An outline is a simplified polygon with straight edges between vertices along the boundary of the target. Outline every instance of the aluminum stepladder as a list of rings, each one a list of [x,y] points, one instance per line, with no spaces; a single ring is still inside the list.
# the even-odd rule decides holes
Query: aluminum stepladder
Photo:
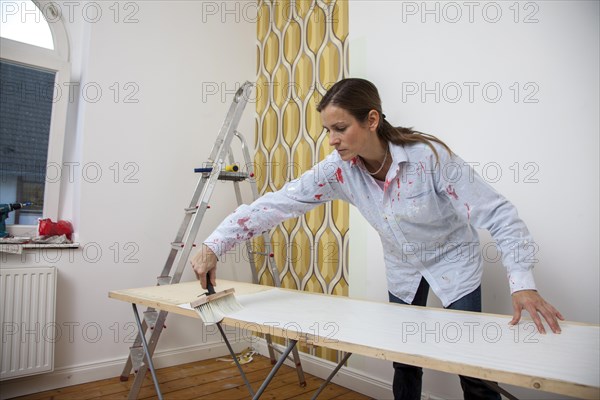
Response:
[[[257,186],[253,178],[252,161],[247,144],[243,136],[236,130],[252,90],[252,84],[246,81],[237,91],[219,133],[208,160],[211,171],[202,173],[191,200],[189,207],[185,208],[185,214],[175,239],[171,244],[171,249],[160,275],[157,279],[157,285],[178,284],[185,269],[199,229],[213,191],[218,180],[233,181],[237,201],[240,206],[243,202],[239,183],[247,179],[250,184],[254,201],[259,197]],[[134,304],[134,312],[140,329],[120,377],[121,381],[127,381],[132,368],[136,374],[128,398],[136,400],[150,364],[154,379],[154,373],[151,359],[165,324],[168,312],[149,307],[144,313],[143,321],[139,323],[139,317]],[[281,286],[279,273],[270,249],[271,241],[269,232],[263,232],[264,252],[254,252],[249,240],[246,247],[254,284],[259,282],[254,257],[255,253],[266,256],[269,271],[277,288]],[[226,157],[229,164],[234,164],[234,157],[231,151],[231,143],[234,136],[240,140],[243,155],[248,172],[233,172],[225,171]],[[298,351],[294,348],[292,361],[296,367],[300,385],[305,387],[306,383]],[[283,353],[273,345],[271,336],[267,334],[266,339],[272,365],[277,362],[275,351]],[[232,351],[221,327],[217,325],[230,351]],[[238,365],[243,377],[253,396],[252,391],[241,369]],[[148,327],[150,327],[151,335],[147,340]]]

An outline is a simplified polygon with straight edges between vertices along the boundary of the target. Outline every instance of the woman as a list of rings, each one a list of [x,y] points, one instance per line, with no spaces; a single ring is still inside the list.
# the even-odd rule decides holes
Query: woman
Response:
[[[207,271],[213,283],[215,279],[217,258],[232,248],[235,244],[267,230],[286,219],[300,215],[320,204],[335,199],[343,199],[355,205],[380,235],[383,244],[390,302],[425,306],[429,288],[439,297],[445,308],[481,312],[481,289],[482,265],[476,228],[488,229],[501,250],[503,263],[507,267],[514,311],[511,325],[519,322],[522,309],[528,310],[541,334],[545,332],[539,313],[555,333],[561,333],[557,320],[563,316],[537,293],[532,273],[534,244],[526,226],[518,216],[515,207],[480,178],[471,168],[436,137],[400,127],[394,127],[385,119],[376,87],[367,80],[352,78],[342,80],[331,87],[317,107],[324,127],[329,132],[329,144],[335,148],[331,154],[298,179],[288,183],[279,191],[266,194],[252,204],[241,206],[212,233],[192,261],[192,265],[205,288]],[[393,386],[395,399],[420,399],[422,368],[394,363],[395,372]],[[466,399],[500,399],[499,395],[480,380],[461,376],[461,383]]]

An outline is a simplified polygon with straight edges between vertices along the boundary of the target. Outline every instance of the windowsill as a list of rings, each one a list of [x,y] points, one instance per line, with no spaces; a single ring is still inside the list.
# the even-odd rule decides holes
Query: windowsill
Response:
[[[24,239],[13,243],[0,243],[0,253],[21,254],[26,250],[55,249],[68,249],[79,248],[80,246],[78,242],[70,243],[38,243],[32,242],[38,231],[38,225],[9,225],[7,228],[8,234],[16,239]]]
[[[18,254],[22,254],[24,250],[52,249],[67,249],[78,248],[80,247],[79,243],[63,243],[59,244],[43,243],[30,243],[18,244],[2,243],[0,246],[0,253]]]

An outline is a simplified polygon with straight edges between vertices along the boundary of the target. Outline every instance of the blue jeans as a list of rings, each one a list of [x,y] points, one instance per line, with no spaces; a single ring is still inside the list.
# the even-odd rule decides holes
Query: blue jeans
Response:
[[[393,391],[395,400],[419,400],[421,397],[423,368],[394,362],[393,366],[395,370],[393,382]],[[478,379],[464,376],[460,376],[460,380],[464,395],[464,400],[501,400],[500,394],[488,387],[485,383]],[[446,308],[450,309],[468,311],[481,312],[481,286],[474,291],[451,304]],[[427,301],[429,286],[426,280],[422,278],[414,299],[411,305],[420,306],[425,306]],[[390,293],[389,294],[389,301],[395,303],[408,304]]]

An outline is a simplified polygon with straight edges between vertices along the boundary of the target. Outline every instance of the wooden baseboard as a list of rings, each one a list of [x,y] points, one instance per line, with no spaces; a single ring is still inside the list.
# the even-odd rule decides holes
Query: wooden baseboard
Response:
[[[117,380],[123,369],[126,357],[113,360],[55,369],[54,372],[32,376],[7,380],[1,382],[2,389],[0,395],[2,400],[34,393],[115,377]],[[153,360],[156,368],[168,367],[181,364],[228,355],[229,353],[224,343],[220,341],[181,348],[166,350],[155,353]],[[240,351],[247,347],[247,342],[231,343],[235,351]]]

